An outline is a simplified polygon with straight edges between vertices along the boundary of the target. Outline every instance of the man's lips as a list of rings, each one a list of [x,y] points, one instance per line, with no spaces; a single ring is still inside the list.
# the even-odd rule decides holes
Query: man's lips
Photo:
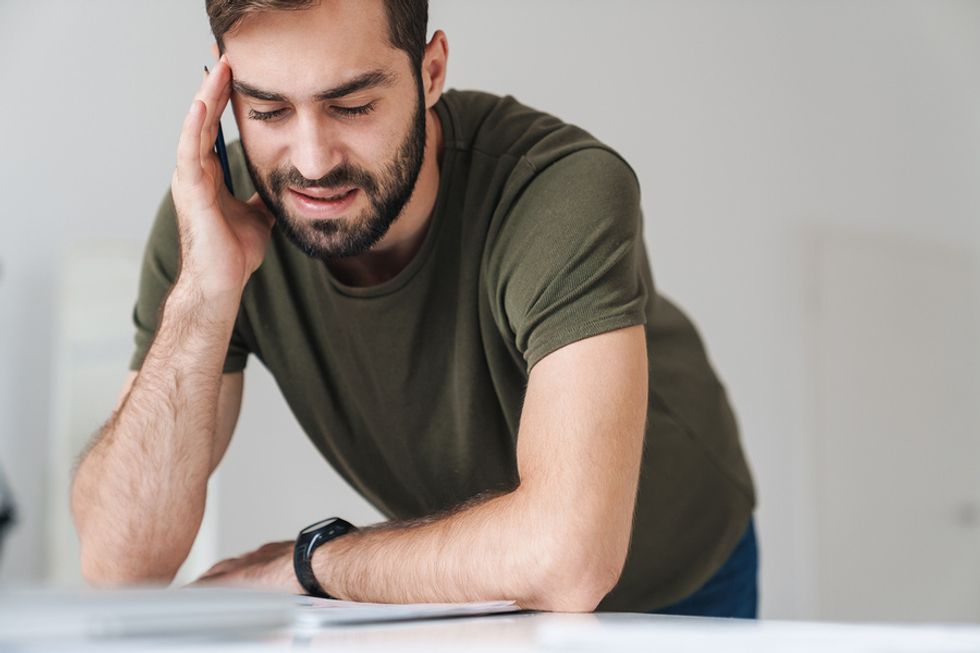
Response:
[[[298,188],[290,187],[289,190],[306,197],[314,200],[327,201],[338,201],[344,199],[347,194],[356,189],[356,187],[353,186],[349,187],[337,189],[313,188]]]
[[[287,193],[293,207],[301,214],[311,218],[327,219],[343,216],[359,195],[359,189],[355,187],[341,189],[305,188],[301,190],[289,187]]]

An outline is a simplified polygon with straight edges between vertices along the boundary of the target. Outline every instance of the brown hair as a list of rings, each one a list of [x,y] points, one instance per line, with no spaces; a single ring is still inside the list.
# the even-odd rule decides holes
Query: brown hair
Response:
[[[422,62],[426,40],[428,9],[428,0],[384,0],[389,30],[388,38],[391,45],[406,52],[409,56],[415,76],[420,80]],[[206,0],[206,8],[209,18],[211,29],[220,49],[224,51],[223,36],[248,14],[276,10],[300,10],[309,8],[317,4],[318,0]]]

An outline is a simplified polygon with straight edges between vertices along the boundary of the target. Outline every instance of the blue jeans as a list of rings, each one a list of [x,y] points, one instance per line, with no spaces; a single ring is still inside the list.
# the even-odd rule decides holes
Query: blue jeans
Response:
[[[744,618],[753,619],[757,617],[758,594],[758,554],[757,541],[754,526],[754,519],[750,518],[747,528],[729,558],[715,574],[701,587],[692,594],[679,602],[653,612],[661,614]]]

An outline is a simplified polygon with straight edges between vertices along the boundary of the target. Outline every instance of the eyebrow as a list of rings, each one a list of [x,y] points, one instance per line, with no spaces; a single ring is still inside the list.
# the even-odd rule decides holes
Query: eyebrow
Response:
[[[391,86],[395,81],[393,75],[380,69],[364,73],[335,87],[322,91],[314,95],[314,101],[320,101],[337,99],[359,91],[375,88]],[[288,98],[283,94],[259,89],[241,81],[233,80],[232,85],[234,90],[244,95],[260,100],[276,102],[288,102]]]

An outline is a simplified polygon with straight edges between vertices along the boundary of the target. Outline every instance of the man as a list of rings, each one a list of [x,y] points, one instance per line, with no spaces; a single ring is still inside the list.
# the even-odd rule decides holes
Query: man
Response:
[[[392,521],[355,531],[343,522],[316,524],[300,536],[215,565],[201,582],[240,584],[378,602],[513,600],[527,609],[574,611],[605,609],[752,616],[755,610],[754,493],[731,411],[692,324],[654,289],[642,239],[638,184],[628,164],[585,132],[507,98],[444,90],[448,45],[440,30],[426,43],[427,2],[408,0],[208,0],[207,7],[221,59],[202,84],[182,127],[173,181],[148,244],[136,312],[137,348],[120,403],[80,464],[73,488],[73,509],[81,540],[83,573],[95,583],[169,582],[186,557],[202,519],[207,479],[223,456],[238,416],[246,356],[254,353],[273,373],[299,422],[327,460]],[[235,198],[224,188],[219,160],[211,153],[220,114],[230,99],[242,139],[230,148]]]

